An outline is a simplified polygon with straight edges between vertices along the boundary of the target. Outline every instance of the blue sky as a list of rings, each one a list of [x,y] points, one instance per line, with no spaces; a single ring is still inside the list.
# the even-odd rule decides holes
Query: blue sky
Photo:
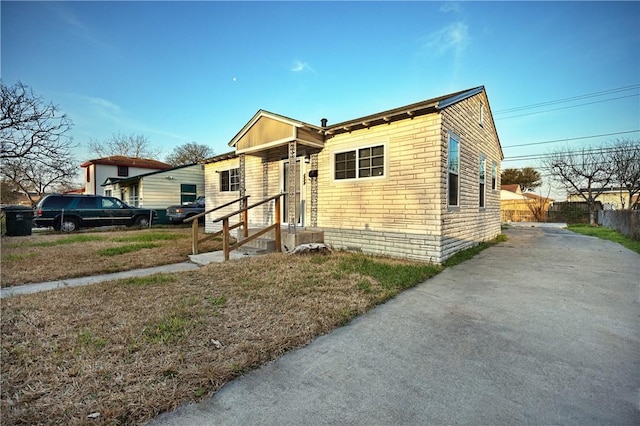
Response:
[[[481,85],[486,88],[505,155],[504,167],[537,166],[536,160],[512,161],[512,157],[547,153],[560,146],[582,147],[621,137],[640,138],[640,2],[63,2],[1,2],[1,76],[6,85],[21,81],[58,106],[75,122],[72,135],[81,146],[76,152],[79,163],[91,156],[84,146],[90,139],[105,140],[115,133],[142,134],[163,151],[161,160],[177,146],[193,141],[210,145],[217,154],[229,151],[228,142],[260,108],[314,124],[324,117],[335,123]],[[510,146],[630,131],[625,134],[511,148]],[[559,102],[509,113],[505,110],[553,101]]]

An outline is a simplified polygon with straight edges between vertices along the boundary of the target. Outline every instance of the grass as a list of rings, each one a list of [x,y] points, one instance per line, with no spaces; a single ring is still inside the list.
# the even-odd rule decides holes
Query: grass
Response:
[[[441,271],[442,267],[423,263],[341,252],[328,255],[292,255],[276,254],[205,266],[196,271],[177,274],[159,274],[1,299],[0,346],[0,406],[3,424],[38,424],[43,422],[59,424],[142,424],[189,401],[196,401],[215,392],[226,383],[241,374],[276,359],[286,352],[308,344],[317,337],[349,323],[352,319]],[[121,234],[99,241],[88,241],[84,245],[105,244],[122,245]],[[468,257],[489,245],[468,249]],[[183,238],[165,240],[166,244],[177,244]],[[99,419],[87,420],[91,413],[100,413]],[[154,239],[154,244],[163,244],[163,240]]]
[[[120,229],[102,232],[98,230],[84,231],[73,235],[56,233],[43,234],[37,233],[28,237],[1,237],[1,255],[2,269],[0,279],[2,287],[121,271],[186,261],[191,251],[191,228],[181,227],[137,230],[129,229]],[[219,250],[222,245],[220,238],[201,243],[201,251]]]
[[[475,246],[465,250],[458,252],[445,261],[443,264],[444,267],[452,267],[463,262],[472,258],[485,249],[499,243],[507,240],[507,236],[504,234],[499,234],[495,239],[485,242],[483,242]]]
[[[153,248],[158,247],[158,245],[150,242],[141,243],[131,244],[103,249],[96,252],[101,256],[113,256],[135,252],[140,250]]]
[[[633,251],[640,254],[640,241],[635,241],[613,229],[604,227],[594,226],[587,224],[568,224],[568,229],[574,232],[616,242]]]

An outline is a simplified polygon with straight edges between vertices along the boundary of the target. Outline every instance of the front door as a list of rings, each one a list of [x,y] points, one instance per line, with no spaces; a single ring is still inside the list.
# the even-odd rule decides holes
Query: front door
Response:
[[[305,201],[304,196],[304,191],[302,191],[303,184],[304,170],[303,170],[305,163],[298,158],[296,162],[295,179],[295,199],[291,200],[290,198],[289,191],[290,164],[288,159],[281,161],[281,187],[284,195],[282,204],[282,210],[281,215],[283,223],[289,224],[289,203],[295,203],[295,210],[296,226],[304,226],[304,205]]]

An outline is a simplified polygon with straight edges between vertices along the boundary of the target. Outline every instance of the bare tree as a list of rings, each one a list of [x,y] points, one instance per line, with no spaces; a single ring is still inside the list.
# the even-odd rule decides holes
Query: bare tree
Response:
[[[174,166],[178,166],[197,163],[206,159],[214,155],[213,149],[207,145],[191,142],[174,148],[173,152],[165,159],[165,162]]]
[[[586,201],[589,212],[590,224],[595,225],[595,201],[606,189],[613,178],[614,170],[608,162],[602,148],[582,148],[581,150],[571,151],[564,149],[558,150],[547,156],[542,160],[543,166],[552,179],[564,186],[569,192],[574,192]]]
[[[147,137],[143,135],[136,135],[132,134],[128,135],[118,133],[112,135],[110,139],[102,142],[94,139],[90,140],[87,145],[90,151],[98,157],[119,156],[123,156],[135,158],[147,158],[152,159],[158,157],[162,151],[158,148],[152,147]]]
[[[613,182],[615,182],[619,187],[624,188],[625,194],[621,196],[621,203],[623,208],[633,209],[634,205],[639,204],[639,197],[635,197],[640,193],[640,141],[635,141],[628,139],[620,139],[610,144],[610,150],[607,154],[609,162],[615,171]]]
[[[20,159],[12,159],[6,161],[3,165],[3,169],[2,174],[8,178],[23,192],[28,196],[32,204],[36,204],[31,193],[35,193],[41,196],[48,192],[61,187],[68,188],[73,186],[73,180],[79,170],[75,162],[70,162],[59,164],[46,164]]]
[[[19,189],[17,185],[11,180],[3,176],[0,180],[0,204],[8,204],[15,203],[19,197],[18,193]]]
[[[64,114],[60,114],[57,106],[46,102],[27,86],[20,82],[10,87],[1,82],[0,120],[1,160],[1,175],[12,182],[28,195],[34,191],[41,195],[48,189],[58,184],[70,182],[79,171],[71,152],[75,145],[67,133],[72,127],[72,121]]]

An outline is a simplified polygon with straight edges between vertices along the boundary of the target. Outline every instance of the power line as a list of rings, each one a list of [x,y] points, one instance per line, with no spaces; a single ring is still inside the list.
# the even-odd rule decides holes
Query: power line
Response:
[[[525,114],[516,115],[504,117],[495,118],[496,121],[505,119],[521,117],[543,113],[573,108],[581,106],[590,105],[605,102],[621,99],[640,96],[640,92],[636,94],[628,95],[619,97],[590,102],[579,104],[563,107],[534,112],[530,112]]]
[[[583,139],[587,139],[600,137],[618,135],[632,133],[640,132],[640,129],[636,130],[619,132],[603,134],[578,137],[545,141],[541,142],[537,142],[521,144],[516,145],[502,146],[502,148],[513,148],[518,147],[538,145],[570,141]]]
[[[518,156],[511,157],[503,159],[502,162],[511,161],[517,161],[538,160],[547,158],[556,155],[560,155],[573,154],[580,153],[584,155],[595,154],[603,154],[613,152],[621,149],[624,150],[640,148],[640,144],[636,145],[631,145],[623,148],[617,147],[606,147],[587,149],[567,151],[550,153],[546,154],[533,154]]]
[[[518,111],[556,104],[595,97],[635,89],[640,87],[640,84],[633,84],[635,85],[625,86],[621,87],[592,93],[554,100],[528,105],[517,107],[509,108],[502,110],[496,111],[492,114],[497,115],[507,113],[516,112]]]

